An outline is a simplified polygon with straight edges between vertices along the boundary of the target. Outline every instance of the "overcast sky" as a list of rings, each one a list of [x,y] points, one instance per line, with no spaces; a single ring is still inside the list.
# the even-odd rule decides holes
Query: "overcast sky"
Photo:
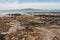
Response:
[[[41,9],[58,9],[59,11],[60,7],[60,0],[0,0],[0,10],[13,9],[21,9],[28,8]]]

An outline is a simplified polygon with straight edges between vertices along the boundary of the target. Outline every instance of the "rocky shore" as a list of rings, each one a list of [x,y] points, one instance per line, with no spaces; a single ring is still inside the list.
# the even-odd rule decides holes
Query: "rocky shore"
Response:
[[[15,16],[5,17],[0,17],[0,40],[60,40],[60,27],[57,22],[57,21],[60,22],[59,19],[60,21],[60,19],[58,17],[52,16],[54,17],[51,17],[47,18],[49,17],[45,18],[45,16],[40,16],[42,15],[38,16],[40,15],[35,16],[37,15],[19,15],[17,16],[16,14]],[[56,19],[57,17],[59,20]]]

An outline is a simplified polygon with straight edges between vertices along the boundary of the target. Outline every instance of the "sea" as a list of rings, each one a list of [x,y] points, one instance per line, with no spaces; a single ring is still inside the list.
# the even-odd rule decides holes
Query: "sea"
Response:
[[[60,12],[60,10],[46,10],[34,9],[15,9],[13,10],[0,10],[0,16],[6,15],[7,14],[11,14],[16,13],[16,14],[20,13],[21,14],[28,12]]]

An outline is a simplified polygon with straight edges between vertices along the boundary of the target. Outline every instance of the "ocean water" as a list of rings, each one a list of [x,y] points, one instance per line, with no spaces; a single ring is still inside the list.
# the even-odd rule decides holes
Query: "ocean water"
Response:
[[[60,12],[60,10],[46,10],[34,9],[18,9],[16,10],[0,10],[0,16],[2,16],[6,14],[11,14],[15,13],[18,14],[18,13],[22,14],[28,12]]]
[[[0,10],[0,13],[3,12],[1,13],[6,12],[23,12],[21,13],[26,12],[60,12],[60,10],[45,10],[37,9],[33,9],[27,8],[29,9],[21,9],[9,10]]]

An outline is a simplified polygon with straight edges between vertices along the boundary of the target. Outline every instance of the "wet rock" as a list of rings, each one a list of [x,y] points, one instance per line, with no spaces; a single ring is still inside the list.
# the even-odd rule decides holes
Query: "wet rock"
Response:
[[[5,40],[4,36],[6,35],[0,34],[0,40]]]

